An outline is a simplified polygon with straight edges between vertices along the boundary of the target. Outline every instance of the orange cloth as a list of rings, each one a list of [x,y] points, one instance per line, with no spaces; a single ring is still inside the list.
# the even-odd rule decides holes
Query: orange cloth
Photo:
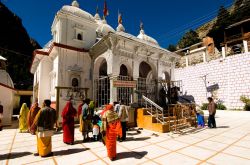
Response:
[[[37,148],[39,156],[46,156],[51,153],[52,147],[51,136],[49,137],[40,137],[40,139],[37,135]]]
[[[109,123],[107,127],[106,136],[106,143],[107,153],[109,158],[115,158],[117,153],[116,151],[116,147],[117,135],[122,136],[122,130],[120,121],[114,121],[116,122]]]
[[[113,107],[113,105],[109,104],[107,105],[106,106],[101,113],[101,116],[103,116],[105,112],[112,109]]]
[[[36,128],[32,127],[33,124],[37,114],[38,114],[38,113],[40,109],[40,107],[38,107],[38,103],[35,103],[31,108],[29,112],[28,111],[27,121],[28,129],[31,134],[35,134],[36,130]]]

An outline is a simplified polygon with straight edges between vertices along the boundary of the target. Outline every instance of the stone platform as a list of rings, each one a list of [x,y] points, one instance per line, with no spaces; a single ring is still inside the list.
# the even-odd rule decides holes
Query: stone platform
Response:
[[[82,137],[77,127],[75,131],[75,136],[76,144],[71,146],[67,145],[62,142],[62,133],[54,135],[52,144],[53,148],[54,156],[47,158],[34,157],[32,153],[36,152],[36,137],[26,133],[18,133],[18,130],[14,128],[5,128],[0,133],[0,165],[7,165],[31,164],[38,165],[42,164],[47,165],[76,165],[80,164],[89,165],[115,164],[120,165],[133,165],[137,164],[146,165],[162,164],[185,165],[205,164],[238,165],[250,165],[250,112],[218,111],[216,117],[218,128],[214,129],[205,128],[199,129],[190,128],[177,134],[171,133],[159,133],[143,130],[132,129],[127,133],[128,139],[124,142],[118,142],[117,149],[118,154],[116,160],[112,162],[107,157],[106,149],[101,142],[93,142],[81,143]]]

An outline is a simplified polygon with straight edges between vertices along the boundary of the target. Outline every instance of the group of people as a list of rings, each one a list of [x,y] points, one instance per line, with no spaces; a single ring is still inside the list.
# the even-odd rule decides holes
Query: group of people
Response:
[[[33,155],[38,156],[47,157],[52,155],[52,143],[51,138],[54,132],[54,126],[56,122],[56,113],[55,109],[51,108],[51,101],[49,100],[44,100],[42,107],[42,108],[39,107],[37,102],[35,102],[32,106],[30,110],[28,108],[26,103],[23,103],[20,111],[19,118],[19,127],[20,133],[24,133],[29,132],[37,137],[37,151],[38,152]]]
[[[63,142],[67,144],[73,145],[74,143],[75,117],[77,116],[79,120],[80,125],[79,129],[83,136],[83,142],[90,141],[89,134],[92,131],[93,141],[102,140],[107,149],[108,157],[113,161],[116,157],[116,143],[117,139],[121,142],[126,140],[126,133],[128,117],[128,111],[123,101],[117,102],[110,104],[106,105],[104,109],[100,111],[95,111],[95,106],[94,102],[88,99],[84,99],[78,107],[78,111],[74,108],[71,100],[68,101],[63,109],[62,114],[61,113],[62,118]],[[55,109],[51,108],[51,100],[44,100],[42,107],[41,109],[36,101],[33,105],[30,110],[24,102],[21,108],[19,119],[19,128],[20,132],[29,132],[32,134],[37,136],[37,151],[38,151],[35,155],[39,155],[45,157],[52,155],[52,151],[51,136],[53,136],[55,123],[56,125],[57,118]],[[212,128],[216,128],[215,116],[216,110],[216,105],[210,96],[208,99],[209,102],[208,107],[209,114],[208,123],[208,127]],[[204,114],[201,110],[197,110],[196,112],[199,127],[204,127],[205,123],[204,118]]]
[[[64,143],[69,144],[74,144],[74,117],[77,115],[79,119],[80,126],[79,129],[83,136],[83,142],[90,141],[89,134],[92,131],[93,140],[97,141],[100,138],[106,147],[108,156],[113,161],[116,157],[116,145],[117,137],[121,141],[126,140],[126,127],[127,127],[126,123],[128,119],[128,112],[126,107],[123,101],[117,102],[110,104],[106,105],[104,109],[99,112],[94,110],[95,108],[94,102],[88,99],[84,99],[78,107],[77,111],[72,105],[71,101],[67,102],[67,103],[62,113],[63,121],[62,125],[63,131],[63,139]]]
[[[77,116],[79,120],[80,125],[79,129],[83,136],[83,142],[90,141],[89,134],[91,132],[95,141],[102,140],[107,149],[108,157],[113,161],[116,157],[116,142],[118,138],[121,142],[122,141],[126,140],[126,131],[128,116],[128,111],[123,101],[117,102],[110,104],[106,105],[104,109],[100,111],[95,111],[95,107],[94,102],[88,99],[84,99],[78,107],[78,111],[74,108],[71,100],[68,101],[63,109],[61,114],[62,118],[63,142],[70,145],[74,144],[75,116]],[[51,100],[44,100],[42,107],[41,109],[36,101],[29,110],[26,103],[23,103],[20,111],[19,120],[19,127],[20,133],[29,132],[32,134],[37,136],[37,150],[38,152],[33,155],[45,157],[52,155],[52,145],[51,138],[54,133],[54,129],[57,119],[56,113],[55,109],[51,108]]]
[[[216,115],[216,104],[213,99],[212,97],[209,97],[207,98],[209,103],[208,104],[208,108],[207,106],[209,114],[208,121],[208,127],[211,128],[216,128],[215,113]],[[204,113],[201,109],[197,108],[196,110],[197,122],[198,127],[203,127],[201,128],[205,127],[205,124]]]

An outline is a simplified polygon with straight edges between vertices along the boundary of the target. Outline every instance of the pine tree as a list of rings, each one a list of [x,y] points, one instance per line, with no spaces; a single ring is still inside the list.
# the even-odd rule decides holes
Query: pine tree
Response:
[[[221,6],[218,12],[217,19],[215,26],[223,26],[224,28],[230,24],[230,14],[227,9],[226,9],[222,6]]]
[[[197,33],[191,29],[192,30],[190,30],[184,34],[184,35],[180,40],[178,43],[179,48],[182,48],[180,49],[188,47],[201,41],[201,39],[199,39],[199,37]]]
[[[232,22],[232,20],[229,12],[222,6],[221,6],[218,12],[217,19],[217,20],[212,29],[209,31],[208,36],[212,37],[214,39],[215,45],[219,51],[221,48],[220,44],[224,41],[224,32],[225,28],[231,24]]]

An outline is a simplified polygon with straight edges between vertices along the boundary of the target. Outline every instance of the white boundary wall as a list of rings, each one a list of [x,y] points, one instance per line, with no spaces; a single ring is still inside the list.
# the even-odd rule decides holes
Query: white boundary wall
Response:
[[[223,104],[229,109],[242,109],[244,105],[240,100],[240,96],[243,95],[250,97],[250,53],[246,53],[244,54],[240,54],[226,57],[225,59],[221,58],[219,59],[213,60],[209,62],[197,64],[193,66],[189,66],[184,68],[176,68],[174,71],[174,80],[182,80],[183,86],[183,93],[194,96],[196,104],[201,104],[207,102],[206,98],[211,94],[207,93],[206,90],[204,78],[203,76],[207,75],[206,78],[206,85],[209,86],[214,84],[218,84],[219,88],[215,94],[216,97],[224,102]]]

